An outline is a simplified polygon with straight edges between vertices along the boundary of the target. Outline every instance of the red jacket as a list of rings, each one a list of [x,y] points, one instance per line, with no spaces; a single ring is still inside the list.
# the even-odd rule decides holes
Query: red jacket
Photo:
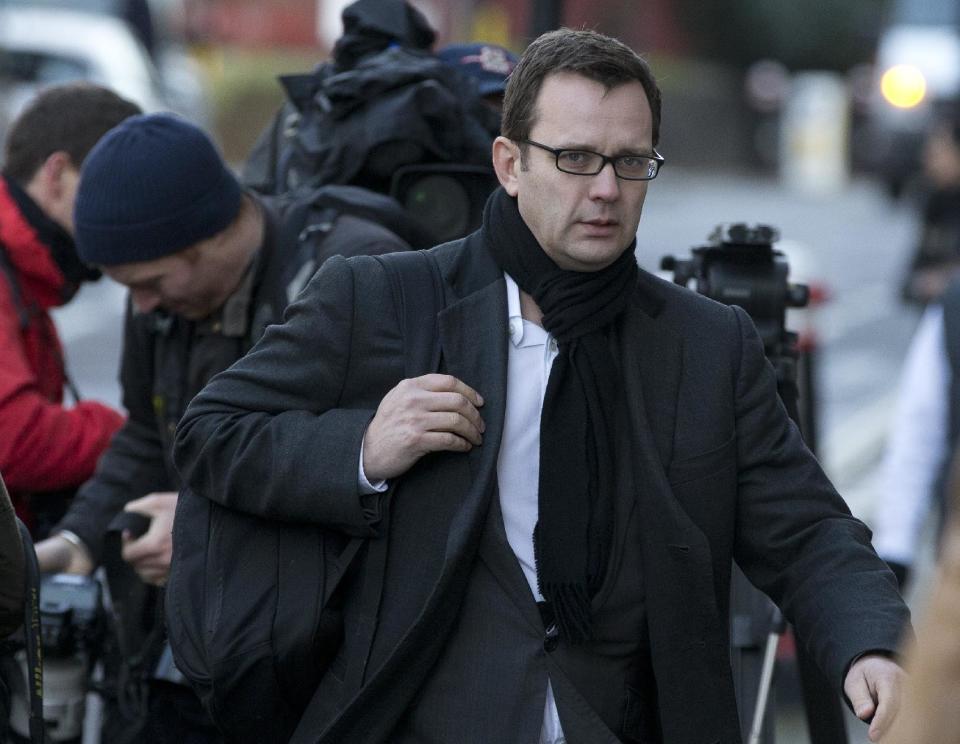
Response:
[[[43,228],[28,221],[11,192],[13,186],[0,177],[0,249],[5,253],[9,272],[0,269],[0,470],[20,516],[29,520],[26,494],[76,487],[92,475],[98,458],[124,420],[120,413],[102,404],[88,401],[67,407],[62,404],[65,375],[60,338],[48,311],[68,299],[67,283],[42,236]],[[19,290],[19,299],[8,274],[12,273]]]

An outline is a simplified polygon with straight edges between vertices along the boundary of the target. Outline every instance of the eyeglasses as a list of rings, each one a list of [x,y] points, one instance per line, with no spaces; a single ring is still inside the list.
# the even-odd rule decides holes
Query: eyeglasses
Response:
[[[621,179],[645,181],[655,179],[665,159],[654,150],[653,155],[625,155],[609,157],[593,151],[576,149],[556,149],[531,140],[519,140],[519,142],[535,146],[554,155],[557,169],[565,173],[583,176],[598,175],[608,162],[612,164],[616,176]]]

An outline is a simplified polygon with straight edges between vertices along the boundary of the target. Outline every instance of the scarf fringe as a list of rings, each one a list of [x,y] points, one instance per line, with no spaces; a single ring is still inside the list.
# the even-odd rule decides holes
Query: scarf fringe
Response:
[[[578,645],[593,639],[593,623],[589,596],[581,583],[566,583],[559,585],[550,585],[545,588],[544,595],[550,602],[552,606],[561,638],[573,645]]]

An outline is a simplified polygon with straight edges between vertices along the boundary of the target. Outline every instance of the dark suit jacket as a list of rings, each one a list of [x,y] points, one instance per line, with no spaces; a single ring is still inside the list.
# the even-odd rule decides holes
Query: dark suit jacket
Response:
[[[857,654],[874,649],[894,650],[909,614],[897,593],[895,579],[873,552],[868,529],[851,515],[803,443],[776,396],[775,376],[747,315],[641,272],[632,304],[618,325],[615,338],[633,424],[632,445],[639,506],[647,523],[642,548],[650,638],[665,742],[739,742],[727,640],[730,564],[735,558],[750,579],[777,602],[838,690],[846,667]],[[374,260],[331,259],[289,310],[285,324],[271,328],[249,355],[211,382],[190,406],[179,430],[176,461],[195,492],[253,514],[333,525],[351,534],[379,536],[379,510],[357,496],[357,469],[362,435],[382,396],[403,377],[402,340],[385,275]],[[434,249],[445,283],[447,305],[438,318],[444,368],[484,395],[485,442],[468,455],[441,452],[422,459],[377,506],[389,510],[390,553],[376,633],[371,648],[345,648],[344,667],[328,674],[323,685],[343,700],[319,718],[315,734],[325,742],[383,741],[416,694],[451,631],[496,481],[497,454],[503,425],[508,337],[504,280],[478,234]]]

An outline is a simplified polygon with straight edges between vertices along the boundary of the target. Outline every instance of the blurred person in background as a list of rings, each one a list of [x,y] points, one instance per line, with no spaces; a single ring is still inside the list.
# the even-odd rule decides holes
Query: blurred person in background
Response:
[[[144,583],[160,587],[166,582],[171,559],[171,532],[180,480],[171,460],[172,433],[188,402],[212,377],[244,354],[269,325],[280,321],[285,307],[328,254],[387,253],[410,247],[401,237],[369,221],[321,212],[324,222],[315,230],[289,230],[276,204],[243,189],[203,130],[171,114],[135,116],[114,129],[93,149],[82,170],[74,217],[80,257],[130,289],[120,376],[124,404],[130,415],[100,461],[95,475],[81,489],[52,536],[36,546],[41,570],[87,573],[103,562],[114,597],[130,570]],[[149,690],[145,705],[133,720],[117,709],[105,724],[104,741],[139,730],[143,742],[216,742],[221,738],[170,660],[159,616],[142,609],[158,606],[160,593],[153,589],[140,607],[121,618],[125,635],[151,639],[144,648],[121,648],[126,679]],[[143,536],[122,535],[122,560],[112,554],[106,538],[115,517],[124,510],[149,517],[149,527]]]
[[[955,452],[950,477],[950,516],[944,532],[942,548],[932,589],[916,629],[916,640],[905,652],[908,675],[901,712],[887,737],[883,739],[884,744],[960,744],[960,458]]]
[[[957,278],[924,312],[907,352],[902,369],[897,398],[881,468],[883,489],[876,512],[873,542],[879,555],[885,559],[899,579],[902,587],[906,585],[920,548],[924,526],[932,512],[937,541],[947,520],[950,502],[946,497],[950,453],[960,444],[960,278]]]
[[[943,115],[927,136],[922,155],[924,177],[928,190],[923,201],[921,234],[902,287],[902,296],[906,301],[922,306],[938,298],[954,277],[960,274],[960,117],[954,108],[951,115]]]
[[[469,76],[476,84],[478,96],[489,106],[499,114],[502,110],[503,100],[507,79],[517,63],[517,57],[507,49],[494,44],[480,42],[465,44],[452,44],[444,47],[437,52],[437,56],[442,60],[458,68]]]
[[[0,479],[0,641],[22,625],[25,581],[24,572],[24,558],[20,535],[13,508],[1,476]],[[0,731],[4,723],[0,720]]]
[[[69,302],[82,283],[100,276],[79,259],[74,243],[73,209],[81,165],[91,148],[107,131],[139,110],[137,106],[104,88],[86,83],[73,83],[45,89],[28,105],[9,130],[0,185],[0,467],[19,515],[37,536],[43,536],[61,515],[72,492],[94,473],[95,464],[124,419],[120,413],[95,401],[81,401],[73,388],[74,405],[64,403],[64,386],[69,386],[61,342],[49,310]]]

